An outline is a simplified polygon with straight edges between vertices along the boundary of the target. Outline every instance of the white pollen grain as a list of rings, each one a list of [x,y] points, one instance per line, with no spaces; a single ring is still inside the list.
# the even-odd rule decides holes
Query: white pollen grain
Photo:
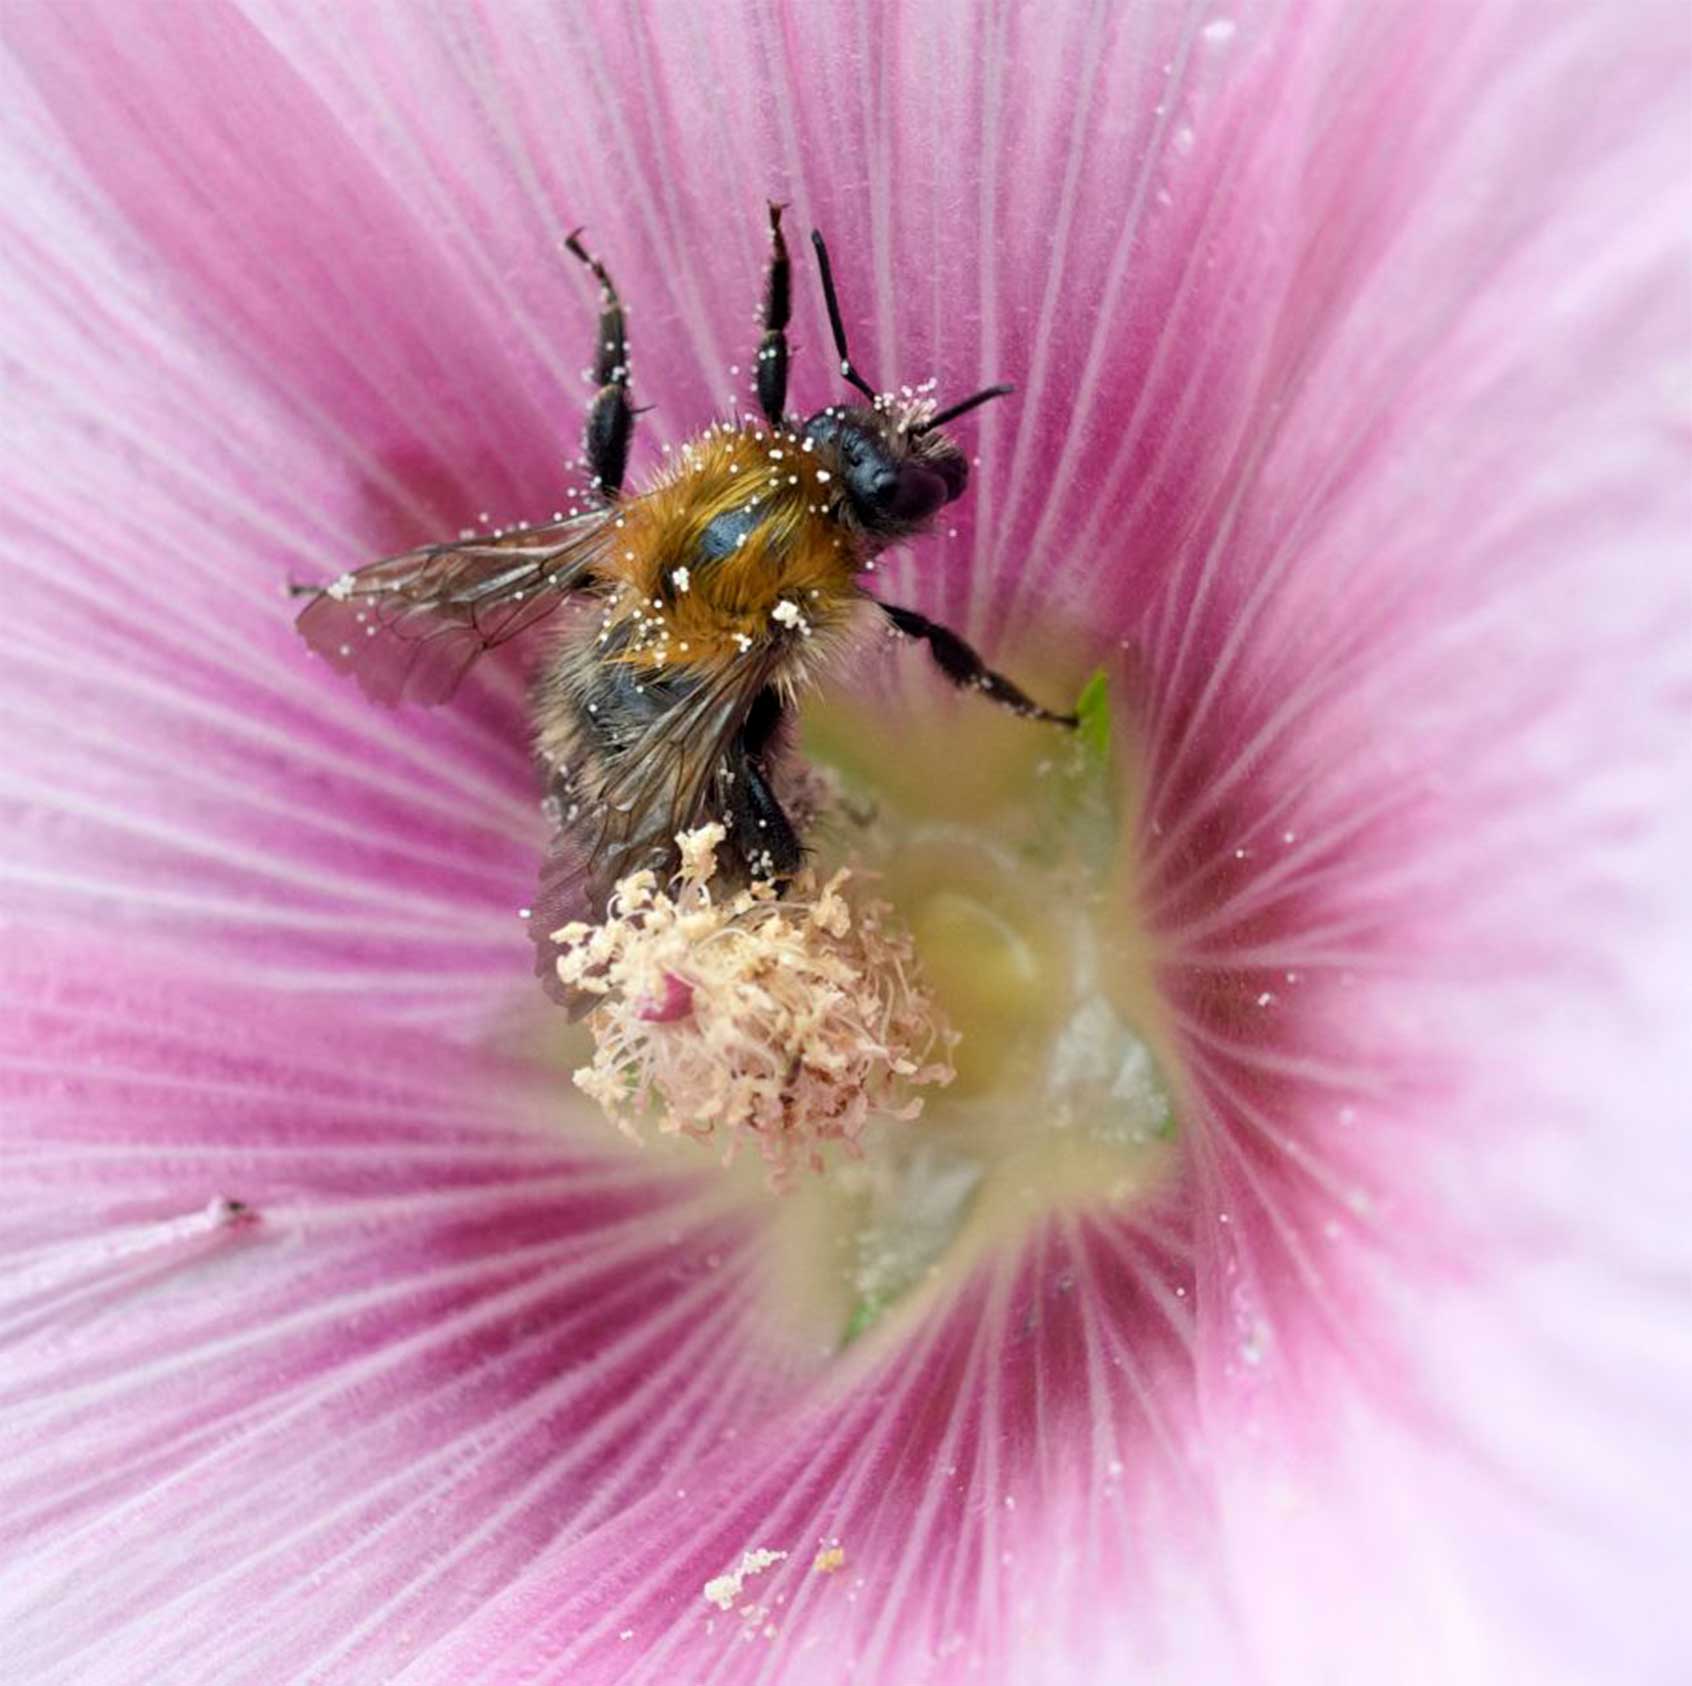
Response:
[[[788,1557],[788,1552],[763,1548],[753,1548],[742,1552],[739,1562],[735,1568],[705,1583],[701,1593],[705,1600],[725,1612],[732,1610],[744,1587],[745,1581]]]

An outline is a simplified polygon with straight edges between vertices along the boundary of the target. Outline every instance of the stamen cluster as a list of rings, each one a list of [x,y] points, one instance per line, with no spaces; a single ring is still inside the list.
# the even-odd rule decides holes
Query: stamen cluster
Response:
[[[576,1082],[635,1140],[642,1120],[657,1113],[659,1132],[722,1142],[725,1164],[746,1144],[754,1145],[768,1166],[772,1188],[786,1186],[798,1164],[824,1169],[823,1145],[833,1141],[854,1157],[872,1119],[914,1120],[924,1104],[912,1089],[952,1081],[947,1053],[955,1041],[918,974],[913,943],[884,901],[848,902],[844,868],[823,884],[804,871],[782,898],[768,882],[718,895],[711,887],[724,828],[711,824],[680,836],[681,869],[666,889],[649,869],[620,880],[601,925],[574,923],[557,932],[559,974],[567,986],[601,998],[589,1021],[597,1045],[592,1063],[574,1073]]]

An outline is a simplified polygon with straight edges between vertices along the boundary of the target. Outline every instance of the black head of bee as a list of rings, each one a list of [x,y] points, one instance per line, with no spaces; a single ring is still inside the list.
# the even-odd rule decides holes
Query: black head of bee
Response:
[[[959,497],[968,483],[968,464],[960,449],[940,431],[946,424],[991,399],[1012,392],[1010,385],[992,385],[936,413],[931,402],[906,396],[904,400],[878,394],[852,362],[827,247],[820,232],[813,230],[812,238],[841,376],[870,402],[870,406],[832,407],[811,418],[802,429],[816,448],[834,459],[846,494],[846,513],[867,535],[889,542],[920,531],[944,505]],[[778,208],[772,207],[772,223],[779,225]]]
[[[902,424],[896,411],[837,407],[823,411],[803,424],[802,434],[813,441],[820,460],[833,463],[855,523],[866,533],[890,541],[920,531],[944,505],[959,497],[969,482],[968,462],[959,448],[937,430],[913,429]]]

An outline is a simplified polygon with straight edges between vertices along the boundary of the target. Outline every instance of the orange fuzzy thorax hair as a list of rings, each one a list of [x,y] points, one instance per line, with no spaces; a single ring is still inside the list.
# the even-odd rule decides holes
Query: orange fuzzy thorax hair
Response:
[[[860,598],[854,580],[867,561],[866,544],[832,513],[844,498],[831,453],[809,449],[804,436],[758,426],[719,424],[681,446],[660,479],[622,506],[612,525],[606,559],[598,571],[614,589],[608,625],[636,620],[640,628],[611,659],[645,667],[715,667],[752,649],[842,630]],[[712,523],[739,513],[743,529],[726,555],[709,560],[704,553]]]

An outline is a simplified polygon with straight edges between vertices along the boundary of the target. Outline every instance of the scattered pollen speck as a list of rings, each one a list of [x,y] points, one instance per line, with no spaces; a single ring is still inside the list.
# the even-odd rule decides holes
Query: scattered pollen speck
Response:
[[[753,1548],[742,1552],[738,1565],[733,1569],[705,1583],[701,1593],[706,1601],[726,1612],[732,1609],[740,1596],[746,1580],[788,1557],[788,1552],[763,1548]]]
[[[839,1572],[846,1564],[846,1555],[843,1548],[836,1543],[824,1547],[818,1551],[812,1565],[813,1572],[821,1574],[833,1574]]]

